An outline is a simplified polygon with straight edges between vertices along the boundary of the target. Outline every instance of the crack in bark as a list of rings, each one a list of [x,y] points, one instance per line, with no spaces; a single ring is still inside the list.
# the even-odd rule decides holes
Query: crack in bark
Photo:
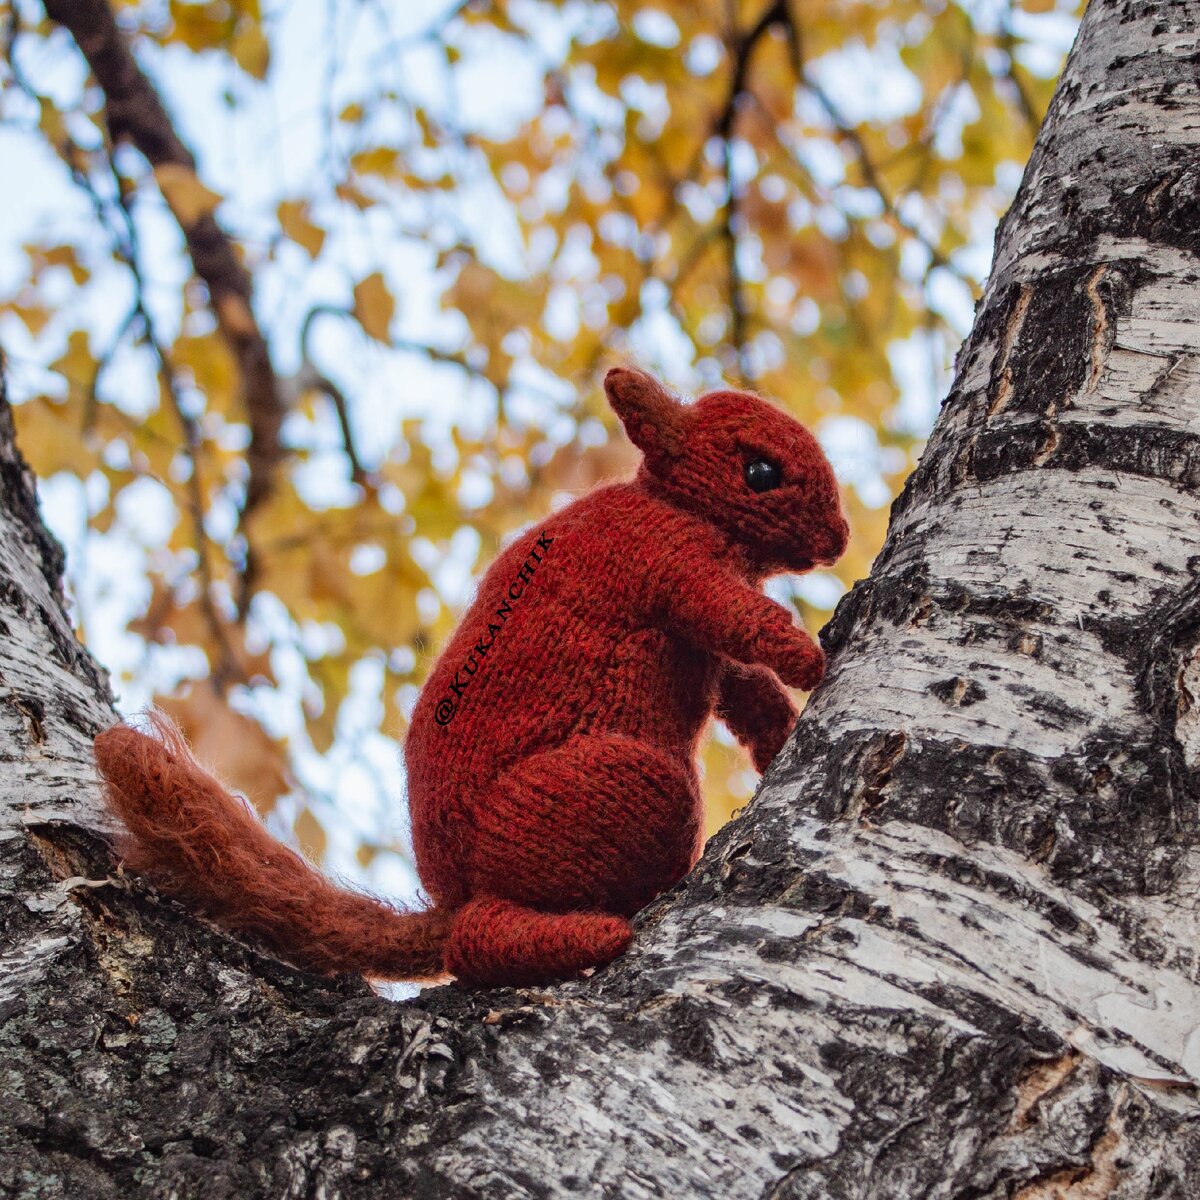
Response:
[[[1082,1057],[1076,1050],[1065,1055],[1033,1065],[1020,1080],[1016,1106],[1010,1121],[1010,1127],[1015,1130],[1028,1127],[1035,1118],[1034,1108],[1046,1097],[1055,1093],[1080,1065]]]
[[[1116,1190],[1122,1173],[1120,1161],[1126,1149],[1123,1142],[1124,1126],[1122,1111],[1129,1089],[1123,1085],[1116,1093],[1112,1110],[1102,1133],[1092,1147],[1087,1163],[1077,1168],[1066,1168],[1044,1175],[1022,1187],[1014,1196],[1014,1200],[1108,1200]]]
[[[1100,293],[1100,285],[1108,268],[1102,264],[1096,267],[1086,282],[1085,289],[1093,309],[1093,333],[1091,351],[1091,369],[1086,388],[1092,391],[1098,386],[1103,370],[1108,351],[1112,344],[1112,337],[1106,305]]]
[[[987,411],[989,417],[998,414],[1008,406],[1013,391],[1013,373],[1011,363],[1013,349],[1022,329],[1032,293],[1031,288],[1027,285],[1020,288],[1016,301],[1006,322],[998,354],[999,366],[998,382],[995,387],[993,398]]]

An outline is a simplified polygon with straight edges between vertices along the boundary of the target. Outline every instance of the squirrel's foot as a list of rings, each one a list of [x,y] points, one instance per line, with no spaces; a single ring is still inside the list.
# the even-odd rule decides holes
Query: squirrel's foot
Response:
[[[508,900],[484,897],[471,900],[456,912],[445,949],[445,967],[464,986],[528,986],[574,977],[587,968],[607,964],[625,950],[632,937],[632,928],[625,918],[599,913],[546,914]]]

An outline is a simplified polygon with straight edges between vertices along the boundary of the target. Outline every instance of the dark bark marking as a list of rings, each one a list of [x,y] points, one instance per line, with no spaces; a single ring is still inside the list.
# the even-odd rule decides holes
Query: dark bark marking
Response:
[[[928,691],[941,701],[949,706],[968,707],[987,697],[987,691],[979,684],[959,676],[929,684]]]
[[[1200,843],[1200,807],[1173,733],[1154,729],[1138,733],[1124,728],[1100,731],[1065,754],[1047,759],[1014,747],[977,746],[954,739],[909,738],[904,751],[889,768],[888,786],[871,796],[870,822],[880,826],[893,819],[942,830],[966,845],[994,843],[1046,864],[1055,883],[1069,886],[1102,906],[1110,895],[1163,893],[1171,885],[1189,848]],[[874,735],[856,731],[831,741],[804,726],[798,747],[802,761],[820,763],[826,787],[806,805],[819,818],[830,822],[858,818],[863,792],[862,765],[878,753]],[[758,864],[747,862],[743,870],[752,878]],[[746,878],[742,887],[763,886]],[[809,868],[793,861],[791,870]],[[777,867],[786,876],[788,863]]]
[[[1087,290],[1098,281],[1092,268],[1072,268],[1040,277],[1036,283],[1012,289],[998,373],[993,377],[988,417],[1001,413],[1052,416],[1067,404],[1088,377],[1097,333],[1097,318]]]
[[[1012,353],[1029,308],[1031,289],[1027,285],[1012,289],[1007,313],[1003,320],[1004,330],[997,356],[997,369],[993,377],[992,398],[988,408],[988,415],[992,416],[1006,408],[1011,401],[1013,385]]]
[[[1039,1125],[1015,1134],[1010,1129],[1012,1107],[993,1098],[1014,1096],[1033,1063],[1068,1050],[1059,1040],[1043,1038],[1037,1051],[1026,1040],[1029,1030],[997,1011],[995,1033],[982,1038],[940,1035],[912,1020],[905,1034],[913,1049],[906,1055],[886,1055],[832,1043],[821,1047],[823,1066],[838,1074],[843,1088],[855,1103],[857,1115],[832,1156],[796,1167],[766,1194],[779,1200],[860,1200],[864,1196],[910,1196],[924,1192],[912,1168],[915,1163],[934,1160],[944,1164],[938,1187],[957,1200],[1003,1195],[1012,1154],[1018,1151],[1033,1163],[1029,1174],[1052,1173],[1084,1163],[1090,1147],[1102,1136],[1111,1103],[1102,1089],[1097,1102],[1095,1068],[1083,1068],[1078,1086],[1065,1086],[1052,1131]],[[961,1125],[963,1107],[969,1109],[974,1151],[963,1167],[951,1149],[952,1128]],[[987,1000],[973,997],[973,1014],[986,1023]],[[912,1095],[920,1096],[919,1106],[911,1103]]]
[[[1054,422],[1039,420],[1006,423],[1001,427],[983,431],[974,439],[968,455],[959,456],[964,477],[981,484],[1022,471],[1038,469],[1077,471],[1088,469],[1110,470],[1115,473],[1168,481],[1188,490],[1200,486],[1200,434],[1154,424],[1115,426],[1069,419]]]
[[[42,700],[35,696],[27,694],[23,695],[14,695],[9,698],[9,704],[20,715],[25,725],[29,742],[33,745],[42,745],[45,740],[45,730],[46,708]]]
[[[1155,243],[1170,246],[1200,257],[1200,165],[1185,159],[1159,179],[1136,190],[1126,204],[1119,204],[1119,211],[1109,219],[1115,224],[1123,224],[1135,234]]]
[[[872,740],[863,756],[860,770],[861,784],[851,802],[849,815],[861,818],[870,817],[882,800],[884,792],[891,782],[895,765],[904,754],[908,738],[902,731],[892,730]]]
[[[675,1054],[685,1059],[709,1068],[719,1067],[719,1060],[715,1050],[714,1041],[706,1007],[699,1002],[688,997],[680,997],[676,1002],[659,1011],[660,1020],[664,1026],[668,1043]]]

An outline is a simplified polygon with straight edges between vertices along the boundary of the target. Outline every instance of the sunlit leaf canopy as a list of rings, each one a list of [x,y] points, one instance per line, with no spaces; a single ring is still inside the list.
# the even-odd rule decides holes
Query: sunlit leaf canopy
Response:
[[[914,463],[988,265],[995,222],[1012,197],[1078,17],[1076,0],[922,3],[911,0],[395,3],[113,2],[118,23],[192,161],[148,159],[124,126],[110,126],[112,97],[90,72],[72,34],[32,1],[5,7],[1,145],[8,166],[0,227],[0,322],[23,449],[42,479],[47,511],[71,549],[70,582],[82,634],[114,669],[125,704],[163,703],[207,757],[288,836],[386,891],[406,889],[398,744],[418,686],[485,567],[506,538],[599,481],[631,472],[636,460],[604,404],[598,380],[613,361],[636,360],[691,395],[725,382],[761,390],[819,431],[841,475],[854,533],[853,547],[833,572],[770,585],[814,631],[881,545],[889,503]],[[711,827],[744,801],[755,779],[742,752],[719,730],[704,750]],[[247,270],[250,303],[212,281],[188,248],[213,227]]]

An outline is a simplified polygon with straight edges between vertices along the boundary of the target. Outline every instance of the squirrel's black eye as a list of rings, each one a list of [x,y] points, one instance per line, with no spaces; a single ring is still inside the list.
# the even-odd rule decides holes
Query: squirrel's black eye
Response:
[[[747,462],[744,469],[744,477],[747,484],[754,492],[761,493],[778,487],[781,482],[781,472],[779,466],[775,463],[763,458],[754,458]]]

